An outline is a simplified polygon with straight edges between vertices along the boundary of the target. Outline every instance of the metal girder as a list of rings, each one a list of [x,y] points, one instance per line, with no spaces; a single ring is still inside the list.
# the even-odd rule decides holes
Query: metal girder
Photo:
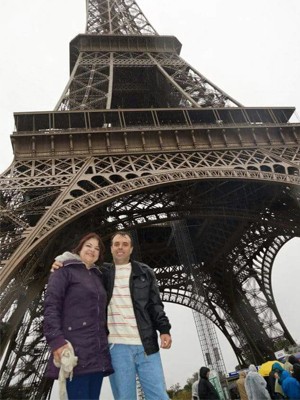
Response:
[[[157,35],[157,33],[142,12],[137,3],[133,0],[86,0],[87,10],[87,14],[86,33],[95,34],[119,34],[126,35],[130,34],[141,35]]]

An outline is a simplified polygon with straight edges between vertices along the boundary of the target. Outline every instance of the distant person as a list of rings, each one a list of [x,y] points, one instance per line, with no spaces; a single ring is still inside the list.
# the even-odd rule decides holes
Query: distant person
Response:
[[[245,381],[245,386],[247,395],[249,400],[270,400],[271,398],[269,393],[266,387],[267,387],[267,383],[265,379],[258,373],[256,368],[255,365],[251,364],[248,371]]]
[[[289,361],[291,356],[286,356],[284,361],[283,368],[290,373],[291,373],[291,372],[293,368],[293,363],[292,363]],[[295,359],[295,361],[294,364],[296,361]]]
[[[233,400],[240,399],[240,397],[236,384],[236,380],[235,382],[231,382],[230,386],[229,384],[228,386],[230,399]]]
[[[300,398],[300,364],[296,363],[293,364],[293,369],[292,376],[285,378],[282,383],[282,388],[284,393],[287,397],[288,399],[299,400]]]
[[[296,355],[290,355],[289,358],[289,362],[292,364],[298,363],[299,365],[300,361],[300,357],[299,355],[300,353],[297,353],[297,357]]]
[[[220,400],[220,398],[215,388],[211,382],[209,380],[210,369],[206,367],[201,367],[199,373],[200,378],[198,388],[198,396],[200,400]]]
[[[103,276],[95,264],[99,258],[103,260],[104,246],[100,237],[93,232],[83,236],[72,252],[68,254],[61,268],[50,275],[45,296],[44,313],[44,334],[52,352],[48,365],[46,375],[51,378],[58,379],[59,369],[54,365],[54,361],[59,365],[66,352],[72,356],[74,351],[78,360],[73,372],[73,377],[66,380],[64,374],[60,376],[60,398],[63,398],[66,389],[69,400],[99,399],[103,378],[113,373],[108,343],[106,314],[107,304],[107,294],[103,284]]]
[[[236,382],[237,387],[240,397],[241,400],[248,400],[248,398],[245,387],[246,372],[244,371],[239,371],[239,378]]]
[[[285,395],[283,390],[282,385],[283,380],[291,376],[291,374],[283,368],[279,362],[275,362],[272,366],[272,370],[274,373],[274,377],[276,378],[275,387],[275,393],[277,397],[275,398],[280,399],[285,398]]]
[[[293,365],[297,363],[298,365],[300,362],[300,360],[298,358],[297,359],[295,355],[291,355],[288,357],[288,361],[290,365],[292,365],[291,369],[293,370]]]
[[[272,400],[274,399],[274,400],[278,399],[278,397],[275,392],[276,379],[274,375],[274,371],[271,370],[269,373],[269,374],[265,379],[267,382],[267,389],[269,393]]]
[[[199,380],[198,378],[192,385],[192,400],[199,400],[198,394],[198,390]]]

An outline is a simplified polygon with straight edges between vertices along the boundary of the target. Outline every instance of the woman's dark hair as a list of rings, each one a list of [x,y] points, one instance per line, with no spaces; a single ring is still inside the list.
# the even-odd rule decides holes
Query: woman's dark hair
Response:
[[[98,262],[102,263],[104,258],[105,248],[105,247],[101,238],[98,234],[92,232],[85,235],[81,238],[79,242],[76,246],[72,251],[74,253],[79,255],[80,252],[85,242],[86,242],[91,239],[95,239],[98,241],[99,247],[99,257]]]

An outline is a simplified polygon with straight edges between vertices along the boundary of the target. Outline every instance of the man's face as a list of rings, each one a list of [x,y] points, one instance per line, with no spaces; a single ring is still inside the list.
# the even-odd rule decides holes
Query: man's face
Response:
[[[117,234],[112,240],[111,251],[113,257],[114,263],[118,265],[125,264],[129,263],[131,253],[132,253],[133,249],[130,237],[126,235],[122,236],[124,235]]]

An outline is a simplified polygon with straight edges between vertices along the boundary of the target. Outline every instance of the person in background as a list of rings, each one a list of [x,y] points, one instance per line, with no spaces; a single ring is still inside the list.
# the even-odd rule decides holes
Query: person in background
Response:
[[[133,251],[133,241],[129,232],[117,231],[111,237],[111,253],[113,257],[113,263],[106,263],[101,267],[108,298],[108,317],[107,321],[109,333],[108,339],[114,372],[110,377],[110,383],[115,400],[136,400],[137,396],[136,389],[136,376],[138,376],[142,389],[147,400],[169,400],[167,393],[157,338],[157,330],[160,334],[160,347],[164,349],[170,349],[172,341],[170,331],[171,326],[164,310],[154,272],[150,267],[145,264],[131,259],[131,255]],[[53,269],[60,267],[59,263],[55,262],[52,266]]]
[[[295,363],[299,364],[300,362],[300,360],[297,359],[295,355],[291,355],[288,357],[288,361],[291,366],[292,366],[291,369],[292,370],[293,370],[293,366]]]
[[[200,378],[198,388],[198,396],[200,400],[218,400],[220,399],[218,394],[214,386],[213,385],[209,380],[210,369],[206,367],[201,367],[199,373]]]
[[[275,392],[276,379],[275,376],[274,372],[271,368],[271,370],[266,378],[265,376],[265,380],[267,381],[267,389],[269,393],[272,400],[274,399],[274,400],[278,399],[278,395]]]
[[[244,371],[239,371],[239,378],[236,382],[237,387],[240,397],[241,400],[248,400],[248,398],[245,387],[246,372]]]
[[[288,360],[290,360],[288,361],[292,364],[298,363],[299,365],[300,361],[300,357],[298,355],[296,358],[296,355],[290,355]]]
[[[300,364],[294,362],[293,367],[292,376],[288,377],[285,378],[282,383],[282,388],[284,393],[287,397],[289,399],[295,400],[299,400],[300,398]]]
[[[199,400],[198,393],[198,391],[199,379],[197,379],[192,385],[192,400]],[[198,376],[196,377],[198,378]]]
[[[258,373],[256,367],[252,363],[249,367],[247,375],[245,381],[245,386],[247,395],[249,400],[270,400],[271,398],[269,393],[266,387],[267,383],[265,379]]]
[[[106,312],[107,304],[107,295],[103,283],[103,277],[95,263],[103,258],[104,246],[100,237],[94,233],[90,233],[82,237],[72,252],[67,254],[63,263],[64,267],[51,274],[48,283],[45,296],[44,311],[44,334],[52,352],[48,365],[46,375],[54,379],[58,378],[59,370],[54,364],[53,359],[59,364],[64,350],[70,348],[70,342],[78,359],[77,365],[73,371],[73,378],[66,381],[66,388],[69,400],[99,399],[103,377],[113,373],[108,345]]]
[[[274,376],[276,380],[275,385],[275,394],[277,399],[280,399],[285,398],[284,392],[282,386],[282,384],[283,380],[292,375],[282,367],[280,363],[276,362],[272,365],[272,371],[274,372]]]
[[[283,368],[290,373],[291,373],[293,366],[293,362],[292,364],[289,360],[291,356],[286,356],[284,360]]]

